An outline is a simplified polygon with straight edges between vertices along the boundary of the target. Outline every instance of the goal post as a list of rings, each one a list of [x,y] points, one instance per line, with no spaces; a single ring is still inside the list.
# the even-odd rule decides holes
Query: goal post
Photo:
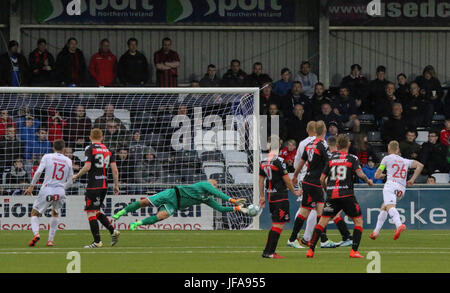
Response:
[[[119,160],[120,185],[123,189],[123,195],[147,195],[175,185],[185,185],[211,178],[217,179],[221,190],[232,196],[247,196],[250,203],[259,203],[258,174],[261,151],[260,147],[259,88],[190,88],[60,87],[0,87],[0,110],[2,114],[0,126],[0,136],[9,136],[8,140],[0,144],[0,184],[2,195],[20,195],[31,178],[41,156],[49,151],[52,141],[63,137],[70,149],[71,155],[79,168],[84,159],[84,149],[89,142],[85,134],[96,126],[103,130],[105,144],[112,149]],[[259,229],[259,216],[252,218],[234,212],[227,215],[214,212],[214,229]],[[69,194],[83,195],[86,181],[82,179],[71,190]]]

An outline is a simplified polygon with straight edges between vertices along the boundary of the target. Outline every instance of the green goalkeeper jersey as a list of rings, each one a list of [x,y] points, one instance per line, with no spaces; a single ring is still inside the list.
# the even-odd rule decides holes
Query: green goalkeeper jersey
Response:
[[[180,205],[179,209],[185,209],[191,206],[196,205],[202,203],[209,205],[213,204],[214,200],[214,196],[222,199],[225,201],[229,201],[230,197],[218,190],[214,188],[212,184],[207,181],[203,181],[191,185],[185,186],[177,186],[180,193]]]

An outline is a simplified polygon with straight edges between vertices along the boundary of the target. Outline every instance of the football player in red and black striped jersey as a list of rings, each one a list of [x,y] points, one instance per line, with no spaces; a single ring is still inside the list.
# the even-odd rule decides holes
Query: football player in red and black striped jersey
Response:
[[[78,174],[73,176],[73,181],[87,173],[88,173],[88,182],[85,195],[86,205],[85,210],[87,213],[91,231],[95,241],[91,244],[84,247],[87,248],[99,248],[103,246],[100,236],[99,227],[97,220],[109,231],[112,237],[112,246],[117,243],[120,232],[114,229],[105,215],[99,210],[107,194],[108,167],[111,166],[114,182],[114,194],[117,195],[119,194],[118,180],[119,174],[113,153],[102,143],[103,135],[101,129],[95,128],[90,132],[90,140],[93,143],[86,148],[85,154],[87,158],[83,167]]]
[[[300,195],[299,191],[295,191],[291,180],[286,169],[286,164],[282,158],[278,157],[279,151],[279,138],[274,135],[269,138],[270,150],[268,159],[260,164],[259,178],[260,206],[262,209],[265,205],[265,188],[267,192],[270,212],[272,216],[272,227],[269,233],[267,243],[262,255],[263,258],[285,258],[275,253],[279,238],[285,223],[290,221],[288,193],[288,189],[293,193],[298,196]]]
[[[352,218],[354,222],[353,241],[352,248],[350,252],[350,257],[355,258],[363,258],[358,252],[358,249],[362,234],[362,227],[363,223],[361,209],[354,195],[353,184],[353,178],[355,174],[372,187],[373,183],[362,171],[357,157],[348,153],[348,148],[351,142],[346,134],[340,134],[337,139],[338,152],[333,153],[326,165],[320,178],[321,185],[327,194],[327,198],[325,206],[323,210],[323,214],[316,227],[311,242],[310,248],[306,256],[310,258],[314,257],[314,250],[317,242],[321,234],[326,227],[330,219],[336,216],[342,209],[347,216]]]

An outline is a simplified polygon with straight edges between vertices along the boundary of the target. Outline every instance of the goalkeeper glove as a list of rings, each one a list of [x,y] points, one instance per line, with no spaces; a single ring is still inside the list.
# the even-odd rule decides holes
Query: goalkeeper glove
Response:
[[[235,206],[234,209],[235,211],[239,211],[245,214],[248,214],[248,209],[243,207],[243,205],[237,205],[239,206]]]
[[[247,202],[248,201],[244,198],[237,198],[239,199],[234,199],[230,202],[233,204],[238,206],[241,205],[245,205],[243,204]]]

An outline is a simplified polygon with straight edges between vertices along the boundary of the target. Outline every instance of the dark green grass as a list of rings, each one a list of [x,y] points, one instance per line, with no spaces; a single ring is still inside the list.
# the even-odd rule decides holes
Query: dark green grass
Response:
[[[64,273],[69,262],[66,257],[68,251],[78,251],[81,255],[81,272],[125,273],[142,272],[167,272],[210,273],[220,272],[239,273],[259,273],[342,272],[365,273],[370,260],[366,259],[350,259],[348,255],[350,248],[322,249],[317,247],[315,259],[305,258],[306,249],[287,248],[286,243],[290,231],[284,231],[280,239],[277,252],[288,258],[283,260],[261,259],[261,253],[266,241],[267,231],[122,231],[119,243],[114,247],[110,247],[110,235],[102,230],[104,247],[100,249],[82,249],[84,245],[89,244],[92,238],[89,231],[58,231],[55,240],[56,247],[46,248],[47,231],[41,233],[41,240],[34,249],[27,246],[32,235],[31,231],[0,231],[0,273],[35,272]],[[421,272],[425,273],[450,272],[450,231],[435,230],[429,231],[406,230],[398,241],[392,240],[393,230],[383,230],[378,239],[374,241],[368,238],[369,231],[365,231],[359,251],[365,256],[370,251],[378,251],[381,256],[381,272],[390,273]],[[338,241],[340,237],[335,229],[329,232],[330,239]]]

